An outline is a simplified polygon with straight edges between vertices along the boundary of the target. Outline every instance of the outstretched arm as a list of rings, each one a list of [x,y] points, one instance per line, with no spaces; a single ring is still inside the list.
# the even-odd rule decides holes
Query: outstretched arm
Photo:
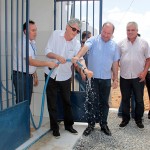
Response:
[[[72,62],[75,63],[80,60],[81,57],[85,55],[88,50],[88,47],[87,46],[83,46],[75,57],[72,58]]]
[[[43,67],[48,66],[50,68],[54,68],[58,66],[59,65],[54,62],[48,61],[43,61],[35,59],[32,59],[31,55],[29,58],[29,64],[30,66]]]

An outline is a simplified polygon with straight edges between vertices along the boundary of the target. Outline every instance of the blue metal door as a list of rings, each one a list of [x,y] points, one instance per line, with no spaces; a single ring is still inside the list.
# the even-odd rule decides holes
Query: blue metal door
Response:
[[[30,136],[30,116],[29,105],[28,100],[24,101],[20,103],[16,104],[16,98],[13,85],[12,82],[13,74],[12,76],[13,68],[13,59],[14,51],[18,52],[19,46],[19,37],[22,37],[22,28],[23,22],[28,21],[29,16],[28,12],[29,8],[29,4],[28,0],[26,0],[26,4],[23,0],[1,0],[0,3],[0,58],[0,149],[3,150],[13,150],[15,149],[26,141]]]

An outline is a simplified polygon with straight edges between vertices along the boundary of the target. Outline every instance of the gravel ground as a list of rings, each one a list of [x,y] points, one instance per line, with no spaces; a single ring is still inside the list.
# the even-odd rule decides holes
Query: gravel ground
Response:
[[[108,121],[108,125],[112,133],[112,136],[108,136],[103,133],[100,129],[99,124],[96,124],[95,130],[88,136],[86,137],[82,135],[77,141],[74,146],[73,149],[74,150],[150,150],[150,119],[147,118],[147,113],[145,113],[143,119],[144,129],[139,129],[135,123],[135,122],[132,118],[129,123],[126,127],[122,128],[118,127],[121,122],[121,118],[118,117],[116,112],[110,111],[109,114]]]

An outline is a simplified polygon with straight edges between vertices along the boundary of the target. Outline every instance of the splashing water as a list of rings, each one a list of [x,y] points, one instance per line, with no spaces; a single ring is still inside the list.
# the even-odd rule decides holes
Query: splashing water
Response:
[[[88,79],[86,82],[86,94],[84,106],[85,110],[85,114],[84,118],[86,115],[86,119],[87,121],[92,118],[95,118],[94,112],[93,114],[94,108],[93,104],[94,98],[95,96],[93,95],[95,95],[92,88],[91,83],[92,85],[91,80],[92,79]]]
[[[87,83],[89,89],[91,89],[91,78],[88,78]]]
[[[99,99],[98,98],[94,88],[92,84],[93,81],[89,78],[88,80],[87,78],[86,85],[86,94],[84,106],[85,112],[85,116],[82,116],[87,120],[85,121],[92,120],[97,120],[98,118],[102,118],[103,115],[101,109],[98,109],[97,105],[98,106],[100,107],[98,108],[102,108],[101,104],[102,103],[98,102],[95,107],[95,100]]]

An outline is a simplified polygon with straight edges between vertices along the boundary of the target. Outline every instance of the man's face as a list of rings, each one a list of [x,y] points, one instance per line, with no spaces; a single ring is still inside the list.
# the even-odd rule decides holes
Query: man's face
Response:
[[[35,24],[29,24],[29,39],[31,40],[35,40],[35,39],[37,35],[37,28]]]
[[[71,25],[67,25],[67,29],[66,30],[67,34],[71,40],[72,39],[80,32],[80,29],[77,24],[73,24]]]
[[[113,32],[113,27],[110,25],[105,25],[102,29],[101,35],[102,39],[106,42],[110,40],[112,38]]]
[[[129,40],[134,39],[137,37],[138,31],[135,25],[131,24],[127,26],[127,36]]]

